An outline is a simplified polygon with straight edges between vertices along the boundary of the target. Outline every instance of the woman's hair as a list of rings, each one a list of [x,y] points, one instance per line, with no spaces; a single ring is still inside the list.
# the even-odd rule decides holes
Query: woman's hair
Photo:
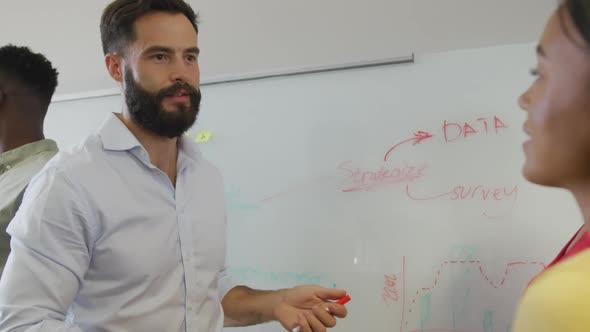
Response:
[[[590,0],[563,0],[558,11],[562,27],[568,37],[581,48],[590,49]],[[567,13],[572,19],[573,23],[584,39],[585,43],[582,45],[572,37],[572,34],[565,23],[565,19],[564,15]]]

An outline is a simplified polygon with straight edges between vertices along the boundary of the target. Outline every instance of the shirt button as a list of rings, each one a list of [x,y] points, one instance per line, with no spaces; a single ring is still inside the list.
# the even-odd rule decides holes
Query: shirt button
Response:
[[[6,165],[6,170],[10,170],[11,169],[11,165]]]

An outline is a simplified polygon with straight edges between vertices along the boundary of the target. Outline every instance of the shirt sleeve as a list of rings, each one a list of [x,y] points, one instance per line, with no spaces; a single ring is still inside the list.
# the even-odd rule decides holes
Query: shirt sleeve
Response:
[[[88,224],[89,209],[81,201],[82,193],[65,176],[54,168],[48,168],[31,182],[23,200],[21,207],[7,229],[11,237],[11,251],[0,282],[0,331],[55,332],[82,332],[80,328],[67,321],[67,313],[76,296],[90,261],[92,244],[92,233]]]
[[[228,273],[228,267],[226,266],[219,274],[219,299],[222,301],[225,296],[232,289],[240,285],[240,283]]]

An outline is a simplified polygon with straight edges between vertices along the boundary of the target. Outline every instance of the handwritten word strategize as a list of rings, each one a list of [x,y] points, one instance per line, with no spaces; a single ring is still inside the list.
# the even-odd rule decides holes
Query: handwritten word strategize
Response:
[[[424,176],[426,167],[425,165],[417,166],[413,166],[409,165],[397,167],[387,167],[386,165],[382,165],[377,169],[362,169],[359,167],[354,166],[353,161],[347,161],[340,164],[338,169],[346,173],[352,185],[342,190],[344,192],[349,192],[365,190],[371,190],[383,185],[392,184],[404,183],[409,181],[413,181]]]

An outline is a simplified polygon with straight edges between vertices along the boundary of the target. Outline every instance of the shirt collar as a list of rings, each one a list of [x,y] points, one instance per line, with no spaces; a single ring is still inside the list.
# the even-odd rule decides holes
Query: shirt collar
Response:
[[[99,130],[99,135],[102,141],[104,149],[112,151],[126,151],[138,147],[142,147],[141,143],[137,139],[118,117],[115,113],[110,113],[105,121]]]
[[[111,112],[99,130],[99,137],[100,135],[105,150],[118,151],[125,151],[134,150],[137,148],[144,150],[143,146],[132,133],[117,116],[117,115]],[[201,154],[197,145],[190,137],[184,135],[179,138],[179,162],[181,156],[186,158],[192,162],[197,162],[199,159]]]
[[[577,241],[578,242],[574,243],[572,247],[564,254],[562,259],[564,260],[590,248],[590,234],[582,229],[578,232],[584,232]]]
[[[11,168],[25,160],[30,157],[43,152],[50,152],[54,154],[57,153],[58,149],[56,142],[52,140],[48,139],[45,139],[27,144],[0,154],[0,166],[4,168]]]
[[[179,138],[179,155],[183,155],[187,157],[191,162],[198,162],[201,157],[201,153],[198,146],[196,142],[195,142],[188,136],[184,135]]]

